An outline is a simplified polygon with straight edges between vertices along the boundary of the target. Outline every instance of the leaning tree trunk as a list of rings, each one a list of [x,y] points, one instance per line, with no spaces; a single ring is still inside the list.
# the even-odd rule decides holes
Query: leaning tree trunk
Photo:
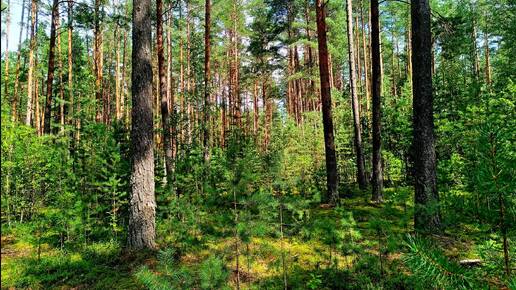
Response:
[[[378,0],[371,0],[371,25],[372,61],[372,98],[373,122],[372,126],[373,132],[373,148],[372,165],[373,169],[372,180],[372,200],[375,202],[380,202],[383,198],[382,194],[383,184],[382,167],[381,144],[381,81],[380,58],[380,37],[379,14],[379,5]]]
[[[440,226],[440,217],[438,205],[439,201],[436,183],[436,157],[434,143],[434,130],[432,85],[431,62],[431,40],[429,0],[411,0],[412,37],[413,93],[413,140],[412,147],[414,160],[415,208],[414,220],[416,231],[425,232],[436,231]]]
[[[317,27],[319,59],[319,64],[321,91],[321,96],[323,120],[326,159],[327,181],[327,193],[325,198],[329,203],[334,204],[338,202],[338,185],[337,164],[334,139],[334,133],[332,117],[332,109],[329,74],[328,50],[327,46],[325,14],[325,5],[322,0],[317,0],[316,3]]]
[[[128,246],[135,249],[148,248],[155,248],[155,210],[156,206],[154,192],[154,158],[153,150],[154,146],[153,131],[152,90],[151,40],[151,0],[133,0],[133,14],[132,87],[132,122],[131,131],[132,153],[132,164],[131,185],[132,189],[130,201],[128,241]]]
[[[351,0],[347,0],[347,28],[349,64],[350,78],[350,86],[351,94],[354,129],[354,136],[355,134],[354,143],[357,160],[357,180],[361,189],[365,189],[366,185],[364,156],[363,152],[360,122],[359,104],[358,99],[357,92],[355,64],[355,60],[354,39],[353,34],[352,11],[352,7]]]
[[[48,134],[50,133],[51,115],[52,102],[53,94],[53,83],[55,67],[55,60],[56,38],[56,33],[57,23],[59,15],[58,4],[58,0],[54,0],[52,7],[52,14],[50,36],[48,60],[48,68],[46,88],[46,97],[44,113],[44,124],[43,133]]]

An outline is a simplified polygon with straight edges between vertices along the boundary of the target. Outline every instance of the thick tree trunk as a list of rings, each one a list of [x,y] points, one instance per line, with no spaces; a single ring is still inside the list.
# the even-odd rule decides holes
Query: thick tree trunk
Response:
[[[132,153],[132,164],[131,185],[132,189],[130,201],[128,241],[128,246],[135,249],[148,248],[155,248],[155,210],[156,206],[154,192],[155,185],[154,180],[153,128],[152,93],[151,37],[151,0],[133,0],[133,12],[132,89],[132,127],[131,131]]]
[[[48,62],[48,68],[46,88],[46,93],[45,110],[44,127],[43,132],[46,134],[50,134],[52,100],[53,96],[53,83],[55,67],[55,60],[56,38],[56,33],[57,23],[59,15],[58,4],[58,0],[53,0],[52,11],[52,15],[50,33],[49,47]]]
[[[29,53],[29,66],[27,88],[27,105],[25,125],[30,126],[32,122],[33,108],[34,82],[35,84],[34,77],[34,70],[35,66],[34,55],[34,51],[36,47],[36,26],[37,8],[38,10],[37,4],[37,0],[32,0],[31,7],[31,25]]]
[[[332,106],[329,80],[328,53],[326,31],[326,23],[325,19],[326,15],[325,10],[326,8],[323,0],[317,0],[316,3],[317,27],[319,59],[319,64],[321,91],[321,97],[324,133],[326,159],[327,181],[327,193],[325,197],[326,201],[332,204],[338,203],[338,179],[336,153],[334,139],[334,133],[332,117]]]
[[[156,0],[157,38],[157,48],[158,68],[159,90],[161,101],[161,112],[163,136],[163,141],[165,156],[165,165],[167,184],[172,185],[173,165],[173,154],[171,138],[170,122],[169,105],[168,100],[167,83],[165,71],[165,62],[163,44],[163,0]]]
[[[64,133],[65,119],[65,106],[64,93],[63,70],[62,50],[61,47],[61,38],[60,34],[57,34],[57,48],[58,52],[57,54],[59,73],[59,98],[60,96],[59,105],[59,113],[60,133]],[[56,30],[59,30],[61,25],[59,16],[58,12],[56,22]]]
[[[432,83],[431,66],[431,40],[429,0],[411,0],[412,39],[413,87],[413,140],[412,147],[414,158],[415,206],[415,213],[414,218],[416,231],[436,231],[440,226],[439,200],[436,183],[436,157],[434,143],[434,129]]]
[[[381,147],[381,87],[380,54],[380,36],[379,13],[379,5],[378,0],[371,0],[371,21],[372,25],[371,29],[372,51],[372,88],[373,122],[372,126],[373,132],[373,148],[372,165],[373,169],[372,180],[372,199],[375,203],[382,201],[383,197],[382,191],[383,189],[382,162]]]
[[[205,68],[204,77],[204,103],[203,110],[204,108],[203,117],[203,137],[204,159],[205,161],[209,160],[209,125],[210,103],[210,43],[211,39],[210,35],[211,17],[211,7],[210,0],[205,0],[205,35],[204,39],[205,47],[205,57],[204,64]]]
[[[347,0],[347,23],[348,31],[347,29],[348,43],[349,66],[350,74],[350,85],[353,116],[354,128],[354,143],[357,161],[357,180],[361,189],[366,189],[365,167],[362,143],[360,120],[359,103],[357,94],[356,75],[355,69],[356,65],[355,60],[355,55],[352,18],[352,7],[351,0]]]
[[[22,5],[22,9],[20,25],[20,29],[18,45],[16,66],[15,77],[14,91],[12,101],[12,112],[11,110],[12,115],[11,118],[14,123],[18,120],[17,115],[18,115],[17,110],[18,102],[19,78],[21,63],[21,49],[23,30],[24,23],[23,23],[25,15],[25,6],[26,2],[27,1],[23,0]],[[7,81],[6,84],[7,86]]]

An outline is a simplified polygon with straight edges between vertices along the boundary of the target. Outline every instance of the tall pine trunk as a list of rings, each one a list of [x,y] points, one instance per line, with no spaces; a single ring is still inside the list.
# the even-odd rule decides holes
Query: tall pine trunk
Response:
[[[330,87],[329,76],[329,68],[328,57],[327,38],[326,33],[327,29],[325,20],[326,14],[325,10],[326,8],[323,0],[316,0],[316,7],[317,29],[319,55],[319,68],[320,74],[321,96],[324,136],[325,144],[327,179],[327,193],[325,197],[326,201],[332,204],[336,204],[338,201],[338,179],[336,153],[334,139],[334,131],[332,117],[332,107]]]
[[[55,60],[56,38],[56,33],[57,23],[59,15],[58,4],[58,0],[53,0],[52,9],[52,15],[50,33],[49,47],[48,62],[48,67],[46,87],[46,97],[44,113],[44,124],[43,133],[48,134],[50,133],[52,101],[53,97],[53,84],[55,68]]]
[[[209,125],[210,103],[210,43],[211,8],[210,0],[205,0],[205,34],[204,38],[205,48],[205,56],[204,65],[205,69],[204,74],[204,103],[203,110],[204,108],[203,117],[203,137],[204,159],[207,162],[209,158]]]
[[[147,248],[155,248],[155,211],[156,205],[154,193],[154,157],[153,150],[154,146],[153,131],[152,86],[151,41],[151,0],[133,0],[132,71],[132,118],[131,133],[132,153],[131,196],[130,200],[128,242],[129,247],[136,249]]]
[[[11,107],[12,105],[12,112],[11,110],[12,116],[12,121],[15,122],[18,120],[17,115],[18,115],[17,111],[18,101],[19,78],[21,63],[21,50],[23,30],[24,22],[23,24],[25,13],[25,4],[26,2],[27,1],[23,0],[22,5],[22,9],[20,25],[20,29],[18,45],[15,78],[14,90]],[[6,84],[7,86],[7,81]]]
[[[372,25],[371,29],[372,57],[372,95],[373,125],[372,123],[373,134],[372,138],[373,144],[373,148],[372,165],[373,169],[372,180],[372,199],[374,202],[378,202],[382,201],[383,197],[382,191],[383,187],[382,164],[381,145],[381,84],[380,55],[380,36],[379,13],[379,5],[378,0],[371,0],[371,21]]]
[[[35,71],[35,67],[34,52],[36,48],[36,31],[37,5],[37,0],[32,0],[31,5],[31,30],[30,35],[29,58],[29,71],[28,69],[27,96],[26,116],[25,125],[30,126],[32,122],[33,108],[33,101],[35,77],[34,78]]]
[[[167,83],[165,69],[165,63],[163,43],[163,0],[156,0],[156,8],[157,42],[158,74],[159,82],[159,90],[161,101],[160,106],[161,110],[163,137],[163,141],[165,156],[165,165],[167,184],[171,186],[173,171],[173,154],[171,138],[170,119],[167,87]]]
[[[357,180],[361,189],[365,189],[366,185],[364,155],[363,153],[361,131],[360,120],[359,103],[357,93],[356,77],[355,66],[356,68],[353,30],[352,15],[352,5],[351,0],[347,0],[347,28],[349,64],[350,78],[350,84],[352,107],[353,114],[354,132],[355,137],[354,139],[354,143],[357,161],[356,163],[357,167]]]
[[[414,219],[416,232],[432,232],[437,230],[440,226],[439,200],[436,183],[436,158],[434,142],[433,96],[431,66],[431,49],[430,8],[428,0],[411,0],[412,37],[413,91],[413,141],[412,146],[414,161],[415,209]]]

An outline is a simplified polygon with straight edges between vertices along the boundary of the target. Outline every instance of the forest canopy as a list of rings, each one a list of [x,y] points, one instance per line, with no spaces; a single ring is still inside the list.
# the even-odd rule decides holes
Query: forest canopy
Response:
[[[167,0],[2,0],[1,117],[1,227],[2,289],[516,289],[516,180],[516,67],[516,2],[509,0]]]

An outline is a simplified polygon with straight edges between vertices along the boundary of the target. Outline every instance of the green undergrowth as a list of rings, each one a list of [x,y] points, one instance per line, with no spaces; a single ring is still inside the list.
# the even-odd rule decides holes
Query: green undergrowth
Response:
[[[412,236],[412,205],[409,188],[386,188],[385,202],[380,205],[371,203],[368,196],[357,192],[351,197],[342,199],[339,207],[329,209],[313,202],[301,210],[285,209],[283,239],[278,231],[249,231],[246,226],[260,228],[260,223],[247,221],[239,231],[238,247],[239,257],[239,282],[242,289],[283,289],[285,281],[290,289],[423,289],[435,281],[443,289],[455,289],[460,286],[470,287],[499,287],[515,284],[503,279],[499,238],[486,229],[474,224],[463,224],[459,227],[447,228],[440,236],[421,238]],[[183,217],[183,228],[171,222],[173,218],[158,220],[159,248],[156,252],[127,253],[119,241],[73,244],[65,244],[63,248],[42,242],[24,226],[14,226],[2,236],[2,288],[61,289],[211,289],[236,289],[237,277],[235,236],[232,226],[232,213],[219,207],[211,208],[197,206],[197,214]],[[484,260],[482,265],[472,269],[458,265],[458,260],[467,258]],[[268,227],[276,228],[280,224],[271,222]],[[196,223],[189,224],[190,216]],[[175,231],[167,227],[176,227]]]

